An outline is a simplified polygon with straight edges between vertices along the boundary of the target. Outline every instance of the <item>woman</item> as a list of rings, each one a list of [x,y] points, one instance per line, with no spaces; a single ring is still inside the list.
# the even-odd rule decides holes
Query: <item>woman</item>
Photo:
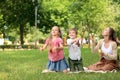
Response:
[[[100,61],[94,64],[89,66],[88,69],[91,70],[97,71],[101,70],[106,71],[112,71],[113,69],[117,69],[119,65],[118,64],[118,60],[117,45],[116,40],[115,35],[114,37],[115,31],[114,32],[113,28],[108,27],[107,29],[106,27],[102,33],[103,39],[102,39],[98,42],[96,46],[95,47],[95,43],[93,37],[91,38],[92,40],[92,52],[94,52],[94,53],[98,51],[99,51],[101,59],[100,57]]]

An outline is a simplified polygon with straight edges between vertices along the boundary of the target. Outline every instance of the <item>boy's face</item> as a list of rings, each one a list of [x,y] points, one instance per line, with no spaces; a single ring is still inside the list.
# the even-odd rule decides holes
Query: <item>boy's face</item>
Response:
[[[72,31],[69,31],[69,37],[72,39],[76,38],[77,35],[75,31],[74,30],[70,30]]]

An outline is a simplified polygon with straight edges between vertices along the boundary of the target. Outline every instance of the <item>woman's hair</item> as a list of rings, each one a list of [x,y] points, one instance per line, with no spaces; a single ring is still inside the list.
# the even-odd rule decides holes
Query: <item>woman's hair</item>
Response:
[[[109,34],[109,39],[111,39],[111,40],[116,42],[118,46],[118,43],[116,39],[115,30],[113,28],[109,27],[109,32],[110,36]]]
[[[109,27],[109,32],[110,36],[109,34],[109,39],[114,40],[112,41],[116,41],[115,34],[115,32],[113,28]]]

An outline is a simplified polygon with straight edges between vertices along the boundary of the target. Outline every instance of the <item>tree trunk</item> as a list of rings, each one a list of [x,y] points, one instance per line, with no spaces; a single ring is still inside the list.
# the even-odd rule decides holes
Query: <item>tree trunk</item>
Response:
[[[91,30],[89,21],[88,20],[87,18],[87,22],[88,34],[88,47],[89,49],[91,45],[90,44],[90,34]]]
[[[23,45],[24,44],[23,37],[24,29],[24,25],[22,24],[20,24],[20,44]]]
[[[91,45],[90,44],[90,27],[91,26],[87,25],[88,27],[88,36],[89,34],[88,39],[88,47],[89,49]]]

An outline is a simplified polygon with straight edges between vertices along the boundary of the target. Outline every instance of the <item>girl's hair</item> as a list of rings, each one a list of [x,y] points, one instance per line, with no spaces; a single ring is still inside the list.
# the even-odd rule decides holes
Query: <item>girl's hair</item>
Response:
[[[118,43],[116,39],[115,30],[113,28],[109,27],[109,32],[110,36],[109,34],[109,39],[111,39],[111,40],[116,42],[118,46]]]
[[[57,27],[59,32],[59,37],[62,38],[62,34],[60,28],[58,26],[54,26],[51,28],[56,27]],[[53,39],[52,38],[52,37],[51,32],[49,38]]]
[[[61,33],[60,27],[56,26],[58,29],[59,33],[59,37],[62,38],[62,31]]]
[[[59,37],[62,38],[62,34],[60,28],[58,26],[54,26],[51,28],[56,27],[57,27],[59,32]],[[49,41],[49,45],[51,45],[52,36],[50,31],[50,36],[48,37]]]
[[[76,35],[78,34],[77,29],[76,28],[72,28],[70,29],[69,29],[68,33],[71,31],[75,31]]]

